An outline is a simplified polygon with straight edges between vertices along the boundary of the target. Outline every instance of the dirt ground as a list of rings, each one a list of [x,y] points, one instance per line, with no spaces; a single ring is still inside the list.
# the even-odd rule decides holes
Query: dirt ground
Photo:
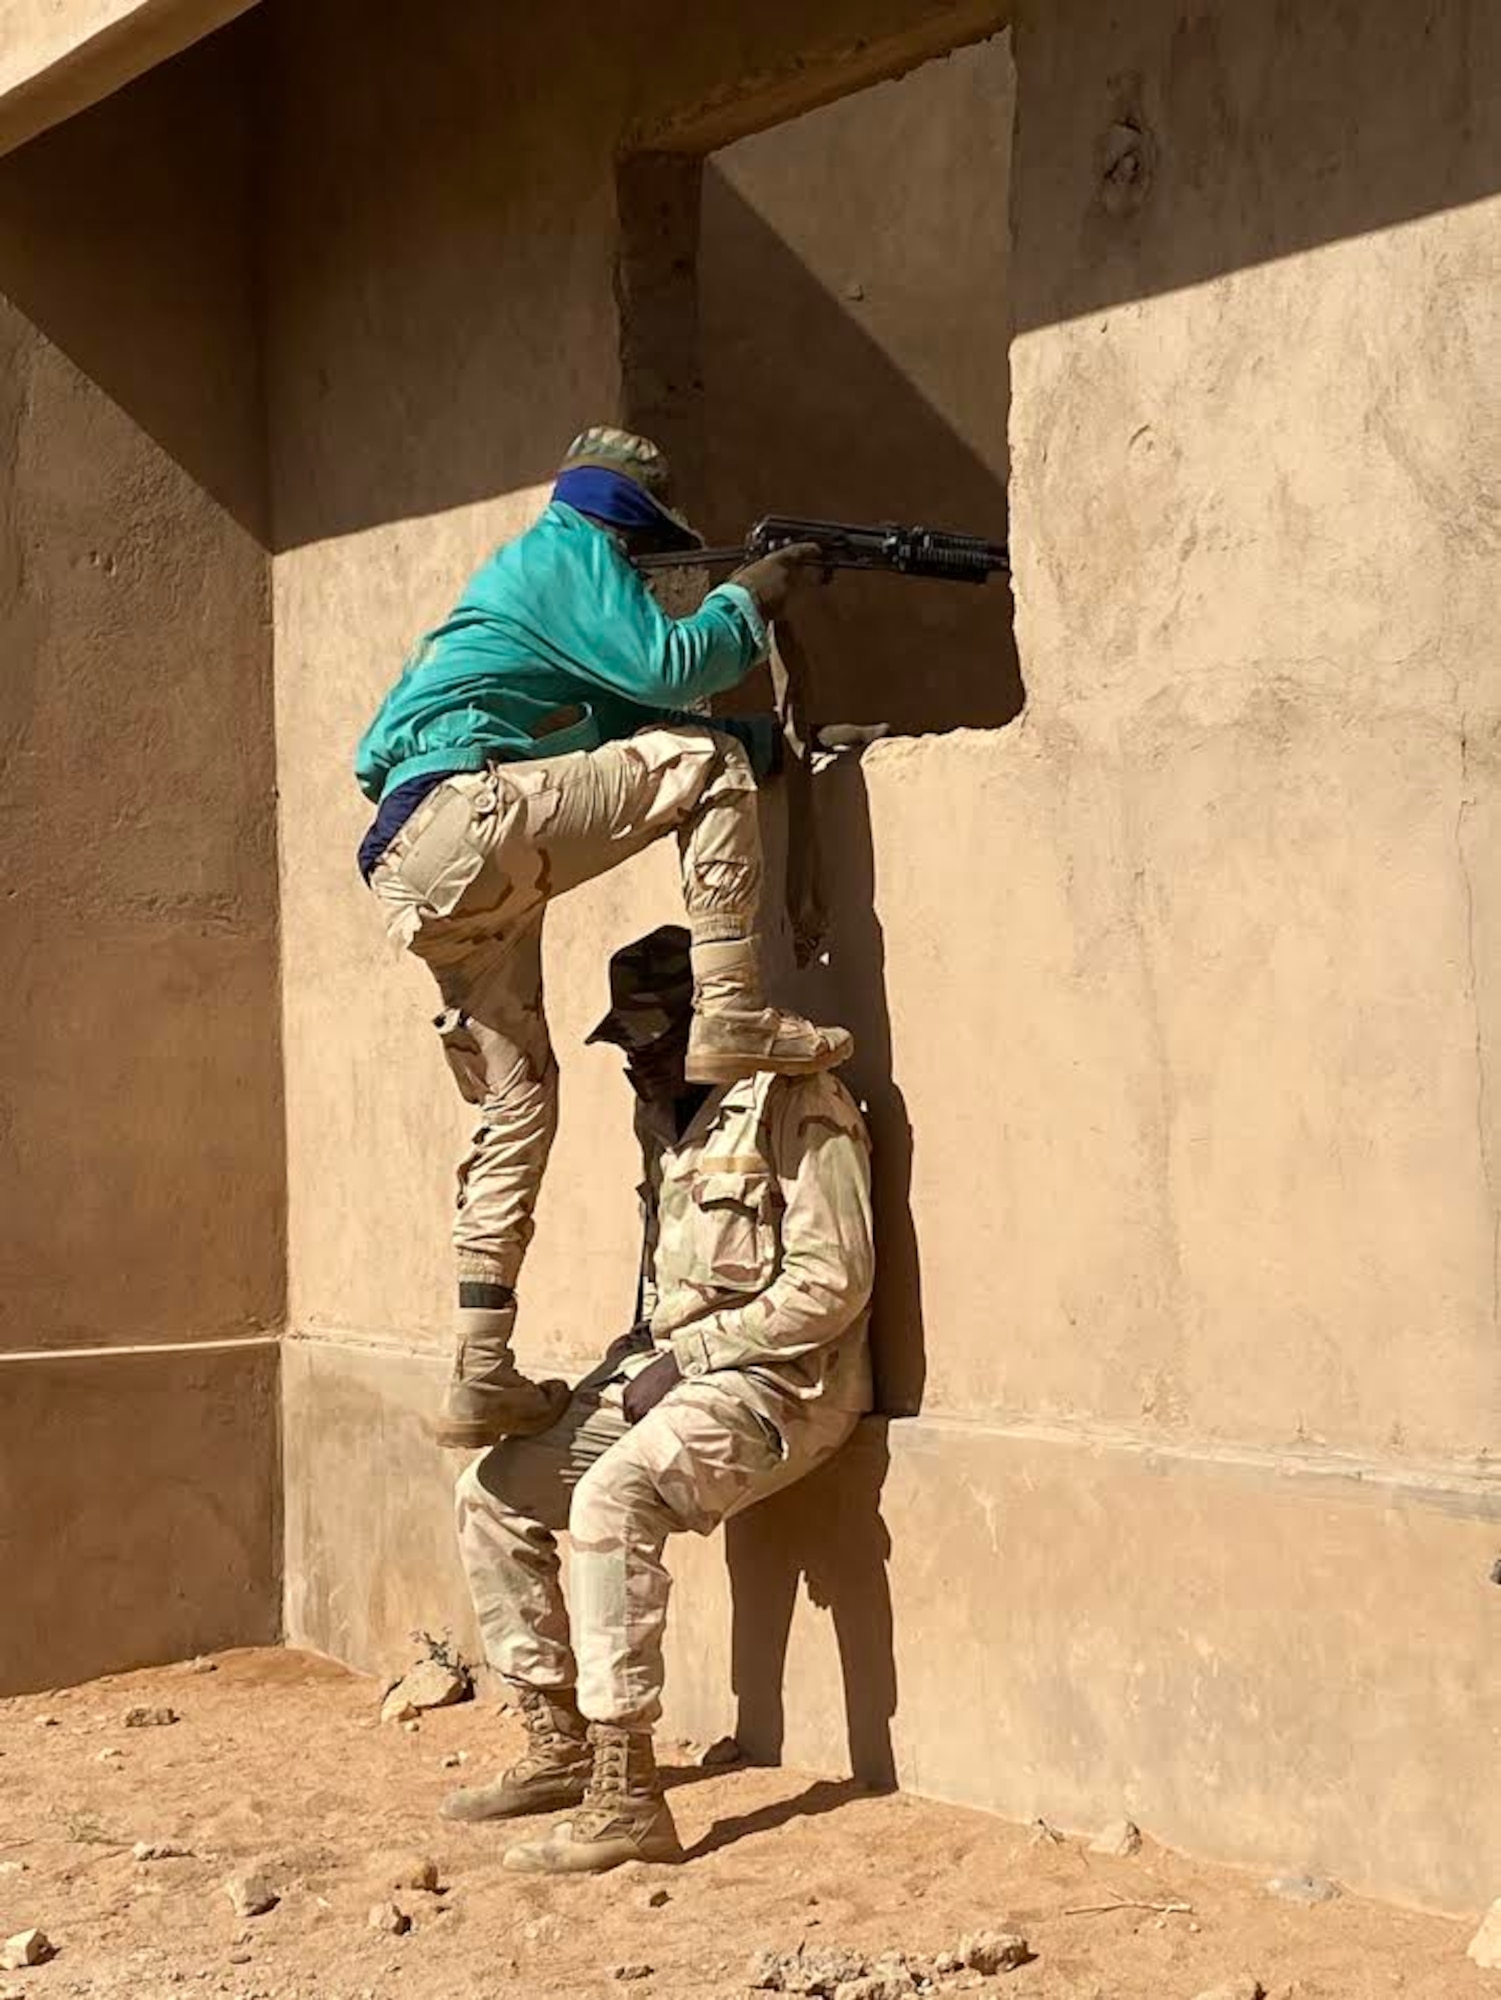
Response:
[[[435,1817],[441,1794],[504,1763],[520,1738],[514,1719],[486,1701],[427,1714],[414,1732],[377,1721],[378,1689],[321,1660],[287,1651],[224,1654],[212,1672],[162,1668],[0,1704],[0,1939],[34,1925],[48,1933],[58,1955],[36,1969],[0,1974],[0,1993],[41,2000],[96,1994],[142,2000],[194,1990],[251,2000],[579,1996],[743,1996],[761,1948],[938,1954],[977,1929],[1020,1930],[1037,1956],[1021,1970],[951,1986],[1006,2000],[1189,2000],[1244,1973],[1279,2000],[1501,2000],[1501,1975],[1480,1973],[1463,1955],[1472,1928],[1344,1897],[1308,1908],[1268,1896],[1258,1876],[1198,1865],[1148,1842],[1133,1859],[1107,1859],[982,1815],[768,1769],[705,1770],[667,1746],[673,1801],[691,1864],[564,1882],[505,1873],[499,1862],[511,1828],[452,1825]],[[237,1917],[222,1884],[252,1864],[262,1864],[281,1899],[266,1915]],[[392,1857],[416,1852],[437,1860],[442,1894],[392,1890]],[[136,1703],[171,1705],[181,1719],[165,1727],[123,1728],[123,1713]],[[393,1899],[415,1922],[402,1938],[370,1928],[371,1905]],[[135,1860],[139,1841],[187,1847],[182,1858]],[[1113,1904],[1190,1904],[1170,1914]],[[616,1967],[652,1968],[623,1982]]]

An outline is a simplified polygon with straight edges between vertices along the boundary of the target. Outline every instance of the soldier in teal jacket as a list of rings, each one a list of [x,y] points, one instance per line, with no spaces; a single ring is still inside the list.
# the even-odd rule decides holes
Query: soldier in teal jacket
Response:
[[[435,1435],[448,1444],[473,1448],[547,1428],[567,1398],[562,1383],[529,1383],[514,1366],[515,1289],[557,1120],[557,1072],[543,1009],[540,943],[546,903],[674,830],[693,949],[694,1005],[687,1074],[698,1083],[726,1083],[760,1072],[808,1075],[849,1056],[851,1037],[767,1005],[761,986],[756,930],[762,871],[754,778],[770,768],[775,737],[768,723],[710,723],[693,711],[739,683],[767,653],[767,627],[817,552],[791,548],[746,567],[682,620],[663,612],[630,559],[636,553],[697,545],[698,538],[671,506],[667,461],[649,441],[598,426],[574,441],[542,520],[478,571],[449,619],[424,639],[359,744],[355,773],[377,811],[358,858],[393,940],[427,962],[441,991],[438,1033],[462,1095],[480,1108],[478,1127],[460,1168],[455,1231],[458,1324],[454,1370]]]

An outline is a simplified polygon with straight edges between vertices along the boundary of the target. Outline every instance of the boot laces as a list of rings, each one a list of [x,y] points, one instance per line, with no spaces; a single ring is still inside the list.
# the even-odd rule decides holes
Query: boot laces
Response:
[[[628,1793],[631,1765],[629,1737],[613,1734],[595,1738],[593,1768],[586,1795],[586,1806],[608,1808]]]
[[[559,1717],[560,1704],[543,1689],[530,1688],[521,1690],[518,1703],[529,1743],[518,1768],[553,1764],[560,1752],[576,1756],[582,1748],[582,1740],[563,1727]]]

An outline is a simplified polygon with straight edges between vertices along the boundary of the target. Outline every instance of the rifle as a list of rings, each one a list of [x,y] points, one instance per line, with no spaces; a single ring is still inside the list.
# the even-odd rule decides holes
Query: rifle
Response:
[[[994,573],[1010,574],[1008,546],[972,536],[890,523],[870,526],[771,515],[754,524],[743,545],[641,555],[635,558],[637,568],[648,572],[681,568],[738,567],[794,543],[817,543],[825,568],[882,571],[947,581],[982,584]]]

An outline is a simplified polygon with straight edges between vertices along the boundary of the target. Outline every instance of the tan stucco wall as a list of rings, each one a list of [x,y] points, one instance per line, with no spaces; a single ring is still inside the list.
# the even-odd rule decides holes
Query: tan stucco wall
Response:
[[[704,164],[696,267],[703,507],[695,516],[711,543],[730,542],[768,511],[858,521],[901,520],[1006,540],[1010,197],[1015,81],[1009,35],[1002,33],[718,151]],[[818,721],[880,721],[907,732],[1008,723],[1024,701],[1004,579],[983,590],[874,577],[808,598],[798,608],[798,629],[809,664],[807,703]],[[741,702],[769,698],[759,678]]]
[[[45,1689],[144,1664],[172,1661],[232,1646],[275,1643],[281,1629],[281,1527],[278,1342],[268,1339],[107,1351],[61,1350],[28,1362],[0,1359],[0,1580],[6,1607],[0,1626],[0,1692]]]
[[[1331,1868],[1355,1885],[1463,1909],[1501,1877],[1493,1675],[1501,1596],[1485,1579],[1497,1532],[1496,1098],[1497,912],[1486,868],[1495,821],[1496,27],[1480,0],[1425,21],[1395,2],[1316,15],[1037,0],[1019,19],[1012,273],[1011,517],[1026,716],[1006,731],[889,744],[822,784],[838,930],[813,995],[853,1023],[880,1157],[882,1403],[904,1421],[785,1508],[828,1508],[843,1528],[792,1623],[784,1737],[809,1762],[838,1764],[831,1592],[854,1570],[856,1765],[929,1789],[1078,1824],[1128,1808],[1167,1837],[1227,1856]],[[798,10],[689,11],[662,32],[410,10],[352,59],[339,8],[273,9],[279,150],[272,163],[270,380],[293,1333],[287,1368],[288,1610],[292,1635],[372,1666],[404,1650],[412,1609],[468,1627],[446,1541],[448,1472],[415,1422],[441,1376],[448,1277],[443,1208],[460,1133],[416,969],[389,967],[350,860],[364,817],[343,759],[407,646],[493,542],[528,519],[561,443],[618,390],[611,162],[618,141],[718,143],[832,90],[825,70],[797,66]],[[607,947],[672,910],[672,865],[658,853],[553,914],[548,963],[565,1113],[523,1296],[526,1353],[582,1361],[629,1309],[633,1249],[626,1102],[607,1055],[581,1049]],[[687,1551],[672,1695],[678,1720],[724,1716],[732,1678],[717,1548]],[[749,1602],[790,1563],[770,1516],[736,1557]],[[740,1657],[748,1734],[769,1741],[767,1657]],[[920,8],[859,11],[876,43]],[[1145,131],[1136,181],[1118,163],[1132,127]],[[449,116],[457,77],[489,115]]]
[[[233,38],[184,58],[0,163],[0,830],[7,997],[0,1034],[0,1394],[5,1414],[0,1592],[9,1608],[0,1685],[19,1674],[41,1684],[176,1652],[187,1633],[261,1637],[276,1630],[274,1351],[200,1367],[183,1344],[275,1333],[284,1313],[284,1237],[268,559],[255,527],[263,508],[250,250],[251,139]],[[136,1562],[131,1616],[97,1619],[68,1609],[128,1589],[113,1570]],[[221,1580],[226,1539],[248,1552],[232,1586]],[[78,1536],[31,1573],[76,1509]]]
[[[0,154],[24,143],[47,128],[83,110],[248,9],[255,0],[0,0]]]

